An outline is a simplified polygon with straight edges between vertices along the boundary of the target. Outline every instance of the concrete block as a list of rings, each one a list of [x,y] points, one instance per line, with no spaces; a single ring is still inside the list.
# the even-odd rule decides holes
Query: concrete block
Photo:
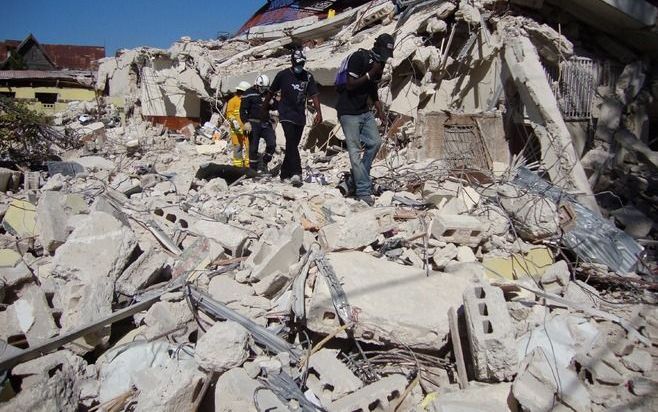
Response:
[[[515,339],[515,330],[505,302],[502,290],[485,282],[479,282],[464,292],[464,308],[470,347],[474,362],[476,379],[486,381],[500,381],[511,380],[516,371],[517,359]]]
[[[337,359],[338,351],[329,349],[323,349],[309,357],[309,374],[306,381],[307,385],[321,401],[324,406],[336,400],[363,387],[363,382],[355,376],[349,368],[344,363]]]
[[[508,405],[512,384],[510,383],[497,383],[499,384],[489,385],[481,384],[477,386],[472,386],[465,390],[444,393],[440,393],[432,402],[429,410],[433,412],[474,412],[478,411],[497,412],[507,412],[516,410]]]
[[[393,218],[395,212],[395,208],[377,208],[354,214],[347,217],[344,221],[331,224],[324,227],[319,231],[318,238],[321,244],[328,250],[355,249],[367,246],[375,241],[380,234],[393,229],[396,225]]]
[[[270,231],[266,236],[265,232],[259,241],[256,251],[249,256],[245,262],[245,266],[252,269],[249,279],[253,280],[260,280],[278,271],[284,273],[288,273],[290,266],[297,262],[299,258],[300,249],[303,241],[303,229],[298,223],[291,223],[278,232],[274,231]]]
[[[194,358],[203,369],[218,373],[222,373],[230,369],[241,366],[247,359],[249,355],[250,334],[244,327],[237,323],[229,321],[215,323],[204,335],[199,338],[195,350]]]
[[[453,306],[457,307],[461,305],[463,291],[471,286],[471,276],[459,271],[452,273],[432,273],[427,277],[425,270],[375,258],[363,252],[352,252],[331,253],[326,256],[342,285],[351,306],[359,309],[357,325],[353,334],[361,341],[379,344],[404,344],[414,348],[431,350],[436,348],[437,343],[449,333],[448,309]],[[326,282],[320,276],[316,281],[310,303],[307,307],[308,328],[317,333],[328,334],[333,332],[340,326]],[[343,333],[338,335],[341,339],[347,336]],[[376,324],[376,328],[367,326]]]
[[[247,411],[256,410],[254,403],[255,400],[259,406],[259,410],[265,410],[275,412],[280,412],[289,411],[288,407],[281,402],[272,391],[265,389],[257,389],[262,388],[262,384],[251,378],[243,368],[236,368],[228,371],[220,376],[215,386],[215,393],[214,406],[216,412],[224,412]]]
[[[446,215],[442,214],[435,217],[432,221],[430,230],[433,236],[437,239],[446,242],[475,247],[482,241],[484,232],[486,232],[486,225],[476,218],[464,215]]]
[[[199,221],[192,225],[192,231],[208,238],[214,240],[224,247],[233,257],[238,257],[242,256],[245,243],[250,234],[247,231],[230,225],[219,222]]]
[[[374,411],[372,410],[383,411],[391,410],[407,386],[407,380],[403,375],[395,374],[386,377],[336,401],[330,404],[327,409],[332,412]]]

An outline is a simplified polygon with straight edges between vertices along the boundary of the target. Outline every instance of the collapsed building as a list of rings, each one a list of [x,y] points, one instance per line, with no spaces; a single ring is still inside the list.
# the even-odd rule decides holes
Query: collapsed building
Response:
[[[212,410],[441,411],[656,410],[658,335],[656,240],[657,197],[656,6],[648,2],[528,0],[452,1],[373,1],[363,2],[307,2],[304,16],[262,8],[234,38],[204,42],[183,38],[166,50],[141,47],[101,61],[95,81],[102,105],[59,113],[55,127],[81,129],[82,109],[99,116],[82,134],[83,148],[61,152],[61,159],[23,170],[0,169],[2,228],[0,258],[2,305],[0,369],[4,376],[0,410]],[[319,84],[324,124],[306,129],[301,143],[305,183],[299,188],[231,166],[221,107],[240,82],[287,68],[292,47],[305,47],[307,66]],[[390,122],[382,128],[385,142],[371,171],[381,191],[373,208],[345,196],[335,187],[350,166],[335,109],[334,77],[342,61],[358,48],[369,49],[379,33],[392,33],[397,41],[393,58],[387,63],[379,92]]]

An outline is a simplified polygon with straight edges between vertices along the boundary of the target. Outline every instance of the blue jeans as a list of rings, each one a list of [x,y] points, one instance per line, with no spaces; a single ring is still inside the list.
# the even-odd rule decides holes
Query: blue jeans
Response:
[[[372,185],[370,177],[370,172],[372,163],[382,143],[373,114],[369,112],[357,115],[342,115],[339,119],[346,139],[346,143],[352,169],[352,177],[355,184],[357,196],[368,196],[372,194]],[[363,147],[363,155],[360,154]]]

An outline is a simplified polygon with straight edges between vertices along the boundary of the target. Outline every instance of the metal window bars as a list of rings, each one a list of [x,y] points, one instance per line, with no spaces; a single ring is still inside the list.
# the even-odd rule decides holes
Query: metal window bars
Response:
[[[565,120],[590,120],[592,113],[592,106],[597,87],[602,86],[614,86],[619,75],[620,71],[619,67],[609,62],[603,62],[584,57],[575,56],[562,62],[557,66],[550,66],[545,69],[552,90]]]

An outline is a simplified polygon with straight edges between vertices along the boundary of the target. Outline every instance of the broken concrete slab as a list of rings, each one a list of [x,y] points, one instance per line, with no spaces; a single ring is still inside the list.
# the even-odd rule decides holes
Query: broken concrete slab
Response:
[[[245,262],[246,267],[251,268],[251,272],[249,276],[249,280],[261,280],[277,271],[287,273],[291,265],[295,263],[299,260],[300,250],[303,240],[303,229],[298,223],[290,223],[280,231],[270,230],[263,233],[255,251],[249,256]]]
[[[458,248],[452,243],[448,243],[445,247],[441,248],[437,248],[435,252],[432,257],[433,262],[439,270],[444,268],[451,261],[457,257],[458,253]]]
[[[375,241],[379,234],[393,229],[395,225],[393,218],[395,212],[394,208],[377,208],[354,214],[347,217],[344,221],[331,224],[323,227],[318,234],[318,238],[321,244],[328,250],[356,249],[367,246]]]
[[[184,410],[200,402],[199,398],[203,395],[201,388],[208,377],[198,369],[194,361],[186,359],[168,359],[162,368],[148,368],[140,370],[135,373],[135,386],[138,391],[136,411],[156,411],[175,412]]]
[[[449,328],[447,315],[449,307],[461,305],[463,291],[471,284],[469,277],[460,272],[447,274],[432,273],[428,277],[423,269],[400,265],[396,263],[378,259],[361,252],[328,253],[327,257],[343,287],[350,305],[359,309],[359,319],[354,332],[357,339],[373,343],[404,344],[413,348],[426,349],[436,348],[437,342],[449,333]],[[319,277],[316,281],[307,315],[309,328],[315,332],[326,334],[332,333],[340,326],[326,282]],[[419,309],[413,309],[410,304]]]
[[[222,373],[228,370],[241,366],[247,359],[249,355],[249,345],[251,340],[249,333],[244,327],[237,323],[230,321],[217,322],[200,337],[196,345],[194,357],[197,362],[203,369],[217,373]]]
[[[0,249],[0,279],[2,282],[2,288],[9,287],[13,287],[25,282],[31,281],[33,279],[33,275],[30,269],[24,261],[21,254],[11,249]]]
[[[215,221],[199,220],[192,225],[191,230],[195,233],[213,240],[230,252],[231,256],[236,257],[242,256],[245,243],[250,234],[246,231],[235,226]]]
[[[163,252],[156,250],[153,246],[148,245],[143,253],[138,257],[136,261],[126,268],[116,281],[116,289],[127,296],[134,296],[140,290],[150,285],[163,275],[170,259],[168,255]]]
[[[147,338],[155,338],[160,336],[177,332],[184,328],[186,324],[194,319],[192,314],[185,300],[177,302],[161,301],[156,303],[151,306],[143,320],[144,324],[149,327],[143,332]]]
[[[54,321],[45,293],[37,285],[27,285],[20,290],[19,295],[20,297],[13,305],[18,324],[25,335],[30,346],[35,346],[46,341],[50,338],[58,334],[59,330]]]
[[[238,301],[240,301],[245,297],[254,295],[254,290],[250,285],[237,282],[228,276],[220,275],[212,278],[208,287],[208,292],[212,298],[222,303],[227,304]]]
[[[112,216],[104,212],[94,211],[81,224],[76,227],[67,240],[57,251],[53,260],[53,275],[66,279],[79,279],[84,283],[96,280],[100,278],[107,278],[114,281],[124,269],[137,243],[136,237],[130,229]],[[95,259],[88,259],[93,255]]]
[[[285,286],[292,278],[286,274],[277,271],[272,274],[265,277],[258,282],[252,285],[257,295],[263,296],[267,298],[271,298]]]
[[[630,370],[645,373],[643,372],[651,371],[653,366],[653,358],[649,352],[635,347],[632,353],[621,358],[621,362]]]
[[[67,218],[63,206],[64,195],[58,192],[47,191],[43,193],[37,205],[37,213],[36,228],[40,241],[45,252],[49,254],[53,254],[57,247],[64,243],[68,234],[67,227]]]
[[[15,199],[9,205],[4,215],[2,222],[3,226],[7,232],[20,238],[30,238],[35,236],[36,232],[36,207],[31,203],[27,201]]]
[[[66,281],[59,294],[62,305],[62,313],[60,322],[62,327],[62,332],[72,331],[83,325],[89,325],[112,313],[112,303],[114,295],[114,281],[105,277],[101,277],[92,281],[84,282],[74,278]],[[108,343],[110,328],[106,327],[105,329],[88,335],[75,341],[74,345],[71,349],[76,351],[90,351],[97,345]]]

